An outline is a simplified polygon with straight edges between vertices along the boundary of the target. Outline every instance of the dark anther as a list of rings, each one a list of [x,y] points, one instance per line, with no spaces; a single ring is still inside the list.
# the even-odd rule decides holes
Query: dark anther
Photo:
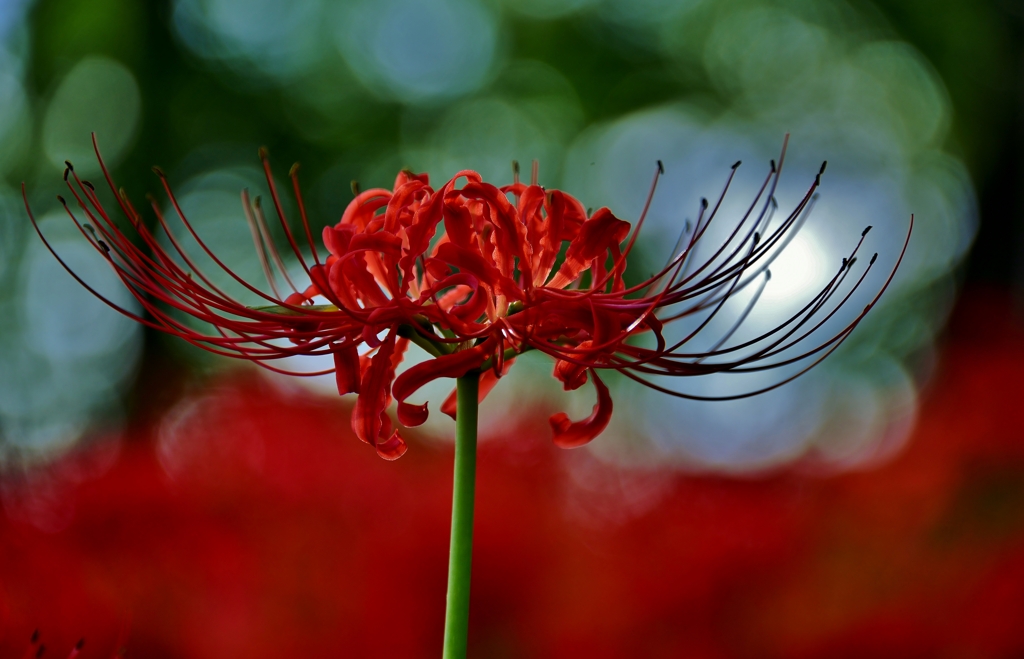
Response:
[[[95,191],[95,187],[94,186],[91,182],[87,180],[83,180],[82,183],[84,186],[89,188],[90,190]]]
[[[33,631],[33,632],[31,636],[30,643],[34,644],[38,642],[40,634],[40,632],[38,628]]]
[[[848,260],[845,256],[842,260],[842,264],[841,269],[845,269],[848,265]]]
[[[684,229],[685,233],[689,233],[691,230],[691,224],[690,220],[686,220],[684,225]]]
[[[292,166],[289,171],[289,177],[293,177],[298,171],[300,167],[300,163],[296,162]]]
[[[872,228],[872,226],[870,225],[866,227],[862,233],[862,237],[865,237]]]
[[[66,206],[66,202],[64,198],[61,195],[57,195],[57,198],[61,204]]]
[[[152,171],[160,177],[162,178],[166,178],[166,176],[163,170],[158,166],[152,166]]]
[[[776,163],[774,159],[773,158],[770,162],[771,169],[771,173],[775,173],[777,171],[776,168]]]
[[[63,178],[65,182],[68,180],[69,174],[73,171],[69,167],[64,170]]]
[[[874,253],[869,263],[870,264],[874,264],[878,256],[878,253]]]
[[[755,232],[754,235],[754,242],[755,244],[759,242],[760,240],[760,234],[759,232]]]
[[[701,205],[703,209],[707,208],[709,204],[707,199],[702,197],[701,201]]]
[[[351,180],[350,185],[351,189],[354,196],[358,196],[360,193],[360,183],[356,180]]]
[[[110,249],[106,243],[102,240],[98,240],[97,243],[98,241],[99,246],[103,249],[104,253],[108,254],[110,253]]]
[[[857,257],[853,257],[855,258],[850,259],[847,265],[848,267],[852,269],[852,268],[857,261]]]
[[[741,160],[737,160],[732,166],[733,171],[734,170],[738,168],[741,164],[742,162]]]
[[[512,162],[512,166],[514,175],[518,176],[520,172],[520,166],[518,160],[513,159]]]
[[[68,170],[74,171],[73,170],[73,166],[71,162],[67,160],[65,160],[65,164]]]
[[[258,157],[262,160],[263,160],[267,159],[268,155],[268,151],[266,147],[265,146],[261,146],[258,150]]]
[[[768,281],[770,280],[772,275],[770,270],[766,270],[765,275],[766,273],[766,281]]]
[[[35,655],[36,659],[38,659],[43,656],[43,655],[45,651],[45,645],[40,645]]]
[[[819,171],[819,175],[823,174],[825,172],[827,164],[827,160],[822,162],[822,164]]]
[[[663,162],[659,159],[657,162],[659,173],[663,175],[665,172]]]
[[[80,650],[83,648],[85,641],[84,637],[80,638],[78,642],[76,643],[75,648],[76,650]]]

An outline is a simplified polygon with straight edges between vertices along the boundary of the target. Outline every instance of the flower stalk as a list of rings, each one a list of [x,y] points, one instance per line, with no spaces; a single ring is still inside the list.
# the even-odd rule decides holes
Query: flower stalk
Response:
[[[474,371],[457,379],[457,409],[451,535],[443,659],[462,659],[466,657],[467,646],[474,512],[478,417],[479,371]]]

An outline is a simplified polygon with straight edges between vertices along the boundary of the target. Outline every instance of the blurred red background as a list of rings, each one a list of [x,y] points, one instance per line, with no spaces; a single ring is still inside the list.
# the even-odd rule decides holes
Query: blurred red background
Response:
[[[550,445],[544,418],[529,421],[481,447],[469,654],[478,657],[1024,657],[1024,325],[1011,313],[1009,297],[975,289],[960,300],[908,446],[886,464],[854,472],[825,475],[806,464],[755,477],[735,478],[609,466],[583,451],[562,451]],[[350,434],[345,405],[239,373],[219,377],[175,407],[173,422],[134,429],[117,450],[103,442],[18,481],[4,479],[6,512],[0,521],[0,656],[20,656],[37,626],[50,655],[64,657],[80,636],[87,638],[82,657],[111,657],[123,633],[128,657],[435,657],[442,638],[452,454],[446,447],[420,441],[397,463],[385,463]]]

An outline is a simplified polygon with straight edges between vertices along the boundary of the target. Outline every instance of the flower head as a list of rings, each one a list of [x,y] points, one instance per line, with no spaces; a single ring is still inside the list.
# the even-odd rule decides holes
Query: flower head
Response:
[[[260,153],[276,215],[310,283],[303,289],[294,288],[271,238],[261,207],[242,192],[242,205],[271,293],[265,292],[232,272],[206,245],[181,210],[163,172],[155,169],[180,221],[216,265],[268,304],[248,307],[229,295],[199,270],[176,239],[156,202],[151,203],[160,229],[170,240],[167,250],[122,191],[118,192],[101,158],[102,173],[139,238],[133,242],[103,209],[91,183],[79,179],[69,162],[64,179],[88,221],[80,221],[62,197],[61,201],[84,236],[108,261],[145,310],[143,317],[109,304],[142,323],[218,354],[245,359],[276,372],[291,373],[274,362],[295,355],[332,355],[336,375],[339,394],[358,394],[352,417],[354,432],[387,460],[402,456],[407,447],[385,411],[394,398],[400,423],[412,427],[425,422],[429,408],[406,400],[429,381],[481,371],[480,397],[486,396],[520,353],[535,349],[554,358],[554,375],[568,391],[591,381],[598,392],[592,415],[574,422],[563,412],[550,417],[555,443],[565,448],[584,445],[605,429],[613,412],[610,392],[598,373],[608,368],[670,395],[715,400],[671,390],[652,381],[652,377],[752,372],[803,363],[802,367],[767,387],[722,399],[755,395],[789,382],[828,356],[856,327],[891,281],[907,244],[881,289],[855,318],[823,341],[800,350],[799,345],[829,321],[860,285],[877,260],[873,256],[859,275],[853,273],[867,229],[823,289],[787,320],[752,340],[726,346],[753,306],[770,275],[767,265],[807,216],[825,165],[797,206],[781,221],[774,219],[774,194],[786,149],[777,167],[774,161],[749,209],[707,259],[697,261],[695,249],[715,221],[739,163],[733,166],[721,196],[713,206],[703,199],[695,224],[685,227],[665,266],[646,280],[627,287],[623,275],[662,170],[660,161],[644,209],[634,227],[604,207],[590,213],[573,196],[537,185],[536,166],[530,183],[520,182],[516,166],[513,184],[498,188],[466,169],[435,190],[426,175],[400,171],[392,189],[359,190],[338,223],[323,230],[321,250],[312,236],[294,167],[290,170],[303,230],[297,237],[284,214],[265,150]],[[755,290],[746,308],[709,351],[692,352],[688,347],[736,292]],[[686,317],[702,319],[685,337],[671,342],[664,337],[664,324]],[[410,341],[434,357],[395,376]],[[211,324],[213,330],[205,333],[181,321],[179,311]],[[293,291],[282,296],[274,267]],[[643,334],[654,337],[646,348],[632,339]],[[454,395],[440,406],[454,417]]]

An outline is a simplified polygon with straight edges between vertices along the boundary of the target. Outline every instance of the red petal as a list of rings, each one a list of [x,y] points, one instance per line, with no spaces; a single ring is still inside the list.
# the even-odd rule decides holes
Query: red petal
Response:
[[[609,390],[593,369],[590,373],[598,394],[598,400],[589,418],[572,423],[565,413],[558,413],[548,419],[554,432],[553,442],[561,448],[574,448],[587,444],[607,427],[612,414],[612,402]]]
[[[396,340],[396,345],[391,357],[391,362],[392,374],[396,371],[398,366],[403,362],[405,353],[410,343],[409,338],[401,337]]]
[[[406,427],[413,427],[421,425],[428,419],[429,412],[427,403],[419,404],[403,403],[399,403],[397,409],[397,414],[399,422]]]
[[[583,224],[578,235],[572,242],[567,250],[565,260],[558,272],[548,285],[552,287],[562,288],[576,279],[589,263],[604,256],[608,250],[622,242],[629,233],[630,223],[618,219],[606,208],[601,208]]]
[[[414,268],[414,263],[426,253],[435,234],[437,225],[443,218],[443,202],[444,190],[434,194],[428,202],[420,206],[414,214],[412,222],[405,230],[405,236],[408,242],[406,246],[406,252],[399,261],[399,265],[404,274],[402,294],[408,291],[409,282],[415,279]]]
[[[417,174],[403,169],[397,174],[393,190],[397,190],[410,181],[417,181],[425,185],[429,185],[429,175],[426,173]]]
[[[351,225],[339,225],[334,227],[330,226],[324,227],[322,234],[323,243],[330,253],[336,256],[342,256],[349,251],[349,245],[356,232],[355,226]]]
[[[400,227],[406,226],[411,223],[412,216],[419,201],[432,192],[422,181],[416,179],[408,180],[400,184],[397,179],[393,195],[385,211],[383,227],[385,231],[394,233],[398,231]],[[403,177],[401,172],[399,178]]]
[[[458,198],[448,199],[448,195],[452,191],[457,180],[462,177],[466,178],[469,184],[478,183],[482,180],[479,174],[470,170],[464,170],[457,173],[436,195],[443,204],[443,219],[445,226],[445,232],[449,240],[459,245],[466,247],[472,245],[476,238],[473,217]]]
[[[457,419],[457,389],[453,389],[440,407],[440,411],[453,419]]]
[[[366,261],[364,257],[365,253],[360,253],[334,263],[330,270],[328,291],[333,291],[339,298],[344,294],[340,291],[347,290],[350,286],[367,307],[379,307],[387,305],[389,301],[382,291],[378,282],[368,270]]]
[[[384,189],[372,189],[361,192],[349,203],[338,225],[354,225],[362,231],[373,218],[376,211],[382,207],[386,206],[392,195],[391,191]]]
[[[565,360],[557,360],[554,369],[553,374],[555,378],[562,382],[564,390],[568,391],[577,389],[587,382],[587,367]],[[592,343],[589,341],[580,342],[580,347],[585,348]],[[571,355],[575,358],[586,359],[589,357],[582,355]]]
[[[391,358],[395,347],[396,333],[393,327],[372,358],[369,367],[363,374],[359,395],[352,413],[352,428],[361,440],[375,446],[383,428],[381,417],[384,413],[390,396],[391,383],[394,376],[394,371]]]
[[[309,271],[311,281],[318,291],[333,304],[340,307],[343,305],[330,284],[330,276],[326,266],[322,265],[312,265]]]
[[[333,351],[336,373],[336,377],[339,394],[358,393],[360,389],[360,362],[356,344],[351,343],[341,346],[335,345]]]
[[[386,255],[397,259],[400,254],[402,243],[401,238],[392,233],[385,231],[380,231],[372,234],[368,234],[360,233],[353,236],[349,245],[349,251],[360,249],[383,253]]]
[[[501,379],[494,373],[494,369],[488,369],[482,373],[479,382],[478,403],[481,403],[497,384]],[[457,390],[453,389],[442,405],[440,411],[455,420],[457,416]],[[506,359],[503,375],[508,373],[507,372],[516,359]]]
[[[471,273],[484,283],[496,289],[499,294],[503,294],[510,299],[524,299],[524,294],[517,284],[510,278],[503,275],[479,253],[470,249],[464,248],[452,243],[444,243],[438,249],[437,258],[459,269],[459,271]]]
[[[386,460],[393,461],[403,456],[408,449],[407,445],[397,432],[394,432],[388,440],[376,444],[376,449],[379,456]]]
[[[493,339],[489,339],[476,347],[440,357],[414,365],[395,379],[393,392],[398,404],[398,416],[405,426],[421,425],[428,417],[427,404],[417,405],[406,403],[405,399],[426,384],[438,378],[445,377],[457,378],[480,366],[490,355],[494,344]]]
[[[523,280],[532,286],[532,247],[527,238],[527,230],[515,207],[511,204],[501,190],[490,184],[482,182],[470,182],[460,192],[464,197],[485,202],[494,213],[485,212],[484,216],[493,226],[494,258],[503,275],[511,277],[513,273],[513,257],[518,258],[518,266],[523,276]]]

